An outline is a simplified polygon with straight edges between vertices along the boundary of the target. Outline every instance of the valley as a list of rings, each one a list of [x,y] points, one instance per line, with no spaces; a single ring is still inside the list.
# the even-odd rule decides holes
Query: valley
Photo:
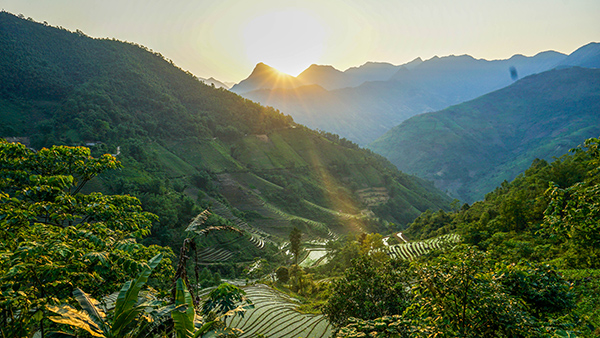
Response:
[[[600,331],[600,265],[600,140],[600,43],[587,43],[569,54],[548,50],[491,61],[467,55],[418,57],[407,63],[369,62],[341,71],[329,65],[313,64],[294,77],[260,62],[246,79],[235,83],[192,73],[160,53],[142,45],[113,38],[99,38],[1,10],[0,15],[0,337],[337,337],[596,337]]]

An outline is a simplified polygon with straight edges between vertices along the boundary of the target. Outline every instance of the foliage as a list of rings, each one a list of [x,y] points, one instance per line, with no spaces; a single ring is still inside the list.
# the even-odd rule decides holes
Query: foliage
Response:
[[[332,283],[330,296],[323,308],[323,312],[334,325],[344,325],[351,316],[364,319],[374,319],[379,317],[402,314],[410,301],[410,296],[407,291],[410,282],[413,277],[408,269],[408,263],[404,261],[387,261],[382,263],[369,256],[360,256],[352,261],[352,265],[346,271],[342,277]]]
[[[243,316],[243,310],[247,308],[253,308],[252,301],[246,298],[243,290],[234,285],[227,283],[223,283],[208,294],[208,297],[202,306],[202,313],[206,315],[212,312],[226,317],[228,316],[235,315],[236,312]],[[233,310],[239,309],[239,311],[235,311]]]
[[[17,335],[24,335],[38,324],[43,327],[44,309],[46,305],[56,304],[69,300],[74,284],[88,289],[94,297],[112,293],[118,282],[126,281],[127,275],[136,273],[144,269],[144,261],[161,252],[168,257],[172,255],[170,250],[154,246],[146,247],[137,243],[138,239],[148,234],[153,215],[142,211],[138,200],[129,196],[104,195],[99,192],[85,195],[80,192],[86,183],[105,170],[118,168],[121,164],[109,155],[94,159],[87,148],[57,146],[35,152],[20,144],[11,144],[0,140],[0,248],[1,322],[8,323],[4,330]],[[161,277],[172,272],[168,258],[162,261],[158,273]]]
[[[565,281],[559,273],[550,266],[545,264],[534,264],[524,261],[522,261],[517,264],[503,265],[498,264],[494,269],[494,273],[497,277],[497,279],[506,289],[510,294],[519,298],[524,301],[533,315],[539,318],[565,313],[574,307],[574,295],[571,290],[571,285]]]
[[[284,284],[288,282],[290,277],[288,268],[281,266],[275,271],[277,278],[277,280]]]
[[[578,155],[588,156],[591,167],[586,180],[576,183],[569,187],[563,188],[556,184],[552,184],[546,193],[550,200],[544,215],[544,231],[553,235],[565,242],[567,249],[565,260],[569,266],[578,267],[600,268],[600,182],[597,177],[600,170],[600,139],[588,139],[583,147],[575,150]]]
[[[471,247],[462,247],[449,252],[438,252],[399,266],[390,271],[382,271],[373,260],[354,261],[354,266],[340,279],[333,284],[332,294],[323,310],[340,329],[337,337],[549,337],[558,332],[571,332],[574,317],[568,316],[574,307],[573,296],[568,285],[551,267],[524,263],[507,265],[503,262],[497,262],[486,253]],[[394,272],[397,279],[392,279],[390,293],[375,279],[384,277]],[[387,312],[382,314],[376,306],[368,307],[369,303],[385,307]],[[356,274],[360,266],[362,273],[352,279],[347,278]],[[376,295],[383,298],[377,301],[368,298]],[[354,292],[364,299],[357,301]],[[395,300],[401,293],[403,298]]]
[[[341,274],[353,264],[352,261],[362,256],[368,256],[375,261],[380,263],[385,261],[389,258],[384,247],[382,235],[375,233],[361,233],[356,235],[348,234],[337,239],[328,241],[326,245],[328,262],[316,269],[328,276]]]
[[[531,319],[525,308],[518,298],[511,296],[493,276],[493,267],[484,254],[472,249],[449,253],[419,264],[416,270],[419,276],[419,283],[414,288],[415,296],[414,301],[408,309],[406,315],[410,318],[424,318],[420,324],[431,336],[442,335],[468,337],[489,337],[506,336],[511,337],[530,336]]]
[[[93,337],[115,338],[122,337],[132,338],[137,337],[146,337],[154,329],[153,322],[160,317],[164,316],[174,309],[172,305],[155,310],[148,310],[159,306],[161,302],[140,297],[140,291],[147,281],[152,271],[158,264],[162,258],[162,253],[151,259],[145,269],[139,274],[137,278],[124,284],[119,293],[114,310],[108,315],[102,308],[99,302],[91,297],[80,289],[76,288],[73,293],[83,311],[77,310],[69,305],[54,306],[49,304],[48,310],[59,315],[48,317],[52,321],[86,331]],[[54,332],[55,335],[59,334],[63,337],[76,337],[77,335],[64,332]]]
[[[386,316],[371,320],[366,320],[352,317],[348,319],[348,325],[344,326],[336,333],[335,338],[401,338],[416,337],[416,332],[410,327],[410,320],[405,319],[400,315],[394,315],[392,316]]]
[[[294,255],[295,262],[296,266],[298,263],[298,258],[300,254],[301,248],[301,242],[302,234],[300,230],[298,228],[294,227],[290,233],[289,238],[291,247],[291,251]]]

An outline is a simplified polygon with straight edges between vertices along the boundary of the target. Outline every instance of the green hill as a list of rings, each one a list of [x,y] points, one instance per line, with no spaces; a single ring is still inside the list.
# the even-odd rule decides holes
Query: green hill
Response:
[[[205,85],[193,75],[180,69],[159,54],[139,45],[113,40],[91,38],[82,33],[49,26],[0,12],[0,136],[24,142],[36,149],[54,144],[91,146],[93,154],[112,153],[125,164],[122,171],[109,174],[91,184],[95,189],[138,196],[146,209],[161,216],[148,242],[173,245],[180,242],[183,227],[203,206],[222,216],[213,222],[231,222],[251,232],[255,243],[271,243],[286,238],[292,225],[301,227],[309,237],[324,238],[348,231],[380,229],[390,222],[400,225],[407,224],[426,209],[447,208],[450,199],[424,180],[401,173],[385,159],[333,134],[316,132],[294,123],[292,119],[271,108],[261,106],[228,91]],[[385,190],[379,202],[367,201],[361,191],[378,188]]]
[[[600,135],[600,69],[569,68],[560,70],[553,70],[525,78],[508,87],[483,96],[471,101],[436,112],[415,116],[394,128],[368,147],[386,157],[401,170],[434,181],[439,188],[464,201],[470,202],[478,200],[505,180],[511,180],[524,170],[537,158],[548,160],[561,155],[587,138]]]

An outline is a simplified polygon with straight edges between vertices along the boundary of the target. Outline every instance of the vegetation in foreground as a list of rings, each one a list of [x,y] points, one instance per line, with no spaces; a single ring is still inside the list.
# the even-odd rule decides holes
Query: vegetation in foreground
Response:
[[[329,242],[329,262],[319,267],[303,269],[295,265],[277,270],[278,284],[310,301],[316,300],[341,337],[369,335],[380,337],[424,336],[522,337],[591,336],[598,333],[597,283],[589,277],[597,276],[598,235],[598,171],[600,167],[600,140],[591,138],[580,148],[550,164],[538,160],[524,175],[490,193],[486,200],[453,212],[424,213],[406,233],[415,238],[429,238],[450,233],[460,233],[464,243],[450,250],[434,251],[410,261],[391,259],[381,235],[370,233]],[[210,294],[202,310],[198,286],[206,278],[196,260],[198,239],[214,232],[240,232],[231,226],[205,224],[209,212],[201,213],[190,225],[174,270],[172,250],[156,246],[146,247],[137,241],[146,234],[154,216],[141,210],[138,199],[127,196],[80,193],[84,185],[104,170],[117,168],[121,164],[109,155],[94,159],[86,148],[56,147],[35,152],[21,145],[2,141],[0,155],[2,182],[1,273],[2,335],[7,336],[29,336],[36,332],[63,331],[74,335],[82,326],[74,318],[99,306],[95,299],[114,293],[123,284],[114,310],[102,309],[102,323],[93,322],[106,337],[116,327],[121,332],[145,332],[148,336],[163,333],[185,336],[189,333],[225,330],[225,317],[241,314],[251,304],[244,302],[243,292],[232,286],[221,285]],[[131,311],[127,324],[118,320],[124,310]],[[296,246],[301,233],[295,230],[291,237]],[[318,280],[336,275],[328,285]],[[140,293],[146,281],[152,288]],[[156,269],[156,278],[149,278],[151,269]],[[299,256],[300,247],[294,247],[294,257]],[[131,299],[126,307],[119,299]],[[77,303],[85,311],[76,310]]]

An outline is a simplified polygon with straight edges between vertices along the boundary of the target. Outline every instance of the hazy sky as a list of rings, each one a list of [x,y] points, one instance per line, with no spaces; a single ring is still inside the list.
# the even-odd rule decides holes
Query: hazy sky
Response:
[[[568,53],[587,43],[600,40],[600,0],[324,0],[287,1],[283,0],[25,0],[0,0],[0,7],[9,12],[72,30],[79,29],[92,37],[106,37],[135,42],[161,53],[182,68],[202,77],[214,77],[223,81],[238,82],[249,75],[256,63],[263,62],[285,72],[296,75],[311,64],[329,64],[341,70],[370,61],[384,61],[399,65],[418,57],[427,59],[433,56],[469,54],[477,58],[504,59],[516,54],[533,55],[540,51],[553,50]]]

